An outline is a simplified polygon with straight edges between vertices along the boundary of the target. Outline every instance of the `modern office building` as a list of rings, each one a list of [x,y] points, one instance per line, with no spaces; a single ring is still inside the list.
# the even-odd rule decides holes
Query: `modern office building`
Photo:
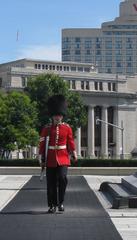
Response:
[[[132,75],[137,73],[137,0],[125,0],[120,3],[119,17],[116,17],[114,21],[106,22],[102,24],[101,28],[93,28],[89,29],[84,28],[64,29],[62,31],[62,61],[67,61],[91,63],[98,66],[99,73],[115,73],[127,75]],[[112,9],[109,10],[112,11]]]
[[[61,62],[49,61],[30,59],[22,59],[0,65],[0,89],[5,91],[16,90],[22,90],[27,84],[28,77],[48,73],[53,73],[58,74],[63,77],[63,79],[69,82],[70,90],[73,91],[78,91],[82,97],[87,110],[88,122],[86,127],[82,128],[78,128],[76,140],[77,148],[77,152],[79,156],[84,156],[93,158],[96,157],[108,157],[118,158],[123,154],[126,158],[131,156],[132,152],[137,146],[137,83],[136,85],[137,77],[135,76],[127,76],[115,74],[98,73],[96,68],[92,65],[87,63]],[[106,122],[110,123],[111,125],[106,124]],[[95,120],[99,119],[99,121]]]

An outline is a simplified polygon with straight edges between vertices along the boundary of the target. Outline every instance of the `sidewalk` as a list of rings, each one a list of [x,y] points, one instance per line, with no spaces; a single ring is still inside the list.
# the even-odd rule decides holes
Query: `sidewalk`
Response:
[[[101,192],[98,192],[99,187],[102,182],[105,181],[120,182],[121,178],[121,176],[104,176],[96,175],[92,176],[90,175],[86,175],[84,176],[87,181],[89,185],[94,191],[111,218],[116,227],[123,239],[124,240],[136,240],[137,238],[137,209],[111,209],[110,203],[107,200]],[[11,200],[26,183],[30,180],[31,176],[32,175],[1,175],[0,178],[0,210],[2,210]]]

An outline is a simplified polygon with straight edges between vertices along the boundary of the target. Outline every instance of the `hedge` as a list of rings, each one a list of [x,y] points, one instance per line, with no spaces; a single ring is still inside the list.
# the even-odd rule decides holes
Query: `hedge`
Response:
[[[75,165],[72,161],[71,166],[74,167],[137,167],[137,159],[133,160],[133,159],[98,159],[78,159],[78,163],[76,164]],[[38,167],[39,165],[39,163],[37,159],[17,159],[13,160],[13,159],[8,160],[4,160],[0,159],[0,166],[15,166],[32,167]]]

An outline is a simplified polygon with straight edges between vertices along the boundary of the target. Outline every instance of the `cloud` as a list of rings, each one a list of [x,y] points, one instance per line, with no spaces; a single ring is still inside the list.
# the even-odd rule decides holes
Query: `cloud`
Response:
[[[41,45],[30,45],[32,46],[27,46],[23,48],[18,50],[17,58],[29,58],[38,59],[51,60],[55,60],[60,61],[61,59],[61,51],[60,46],[56,45],[43,46]]]

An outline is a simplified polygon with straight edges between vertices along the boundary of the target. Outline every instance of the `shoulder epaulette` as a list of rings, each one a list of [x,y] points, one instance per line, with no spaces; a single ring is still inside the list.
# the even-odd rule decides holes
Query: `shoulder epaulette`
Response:
[[[70,127],[71,126],[67,123],[65,122],[61,123],[66,126]]]

